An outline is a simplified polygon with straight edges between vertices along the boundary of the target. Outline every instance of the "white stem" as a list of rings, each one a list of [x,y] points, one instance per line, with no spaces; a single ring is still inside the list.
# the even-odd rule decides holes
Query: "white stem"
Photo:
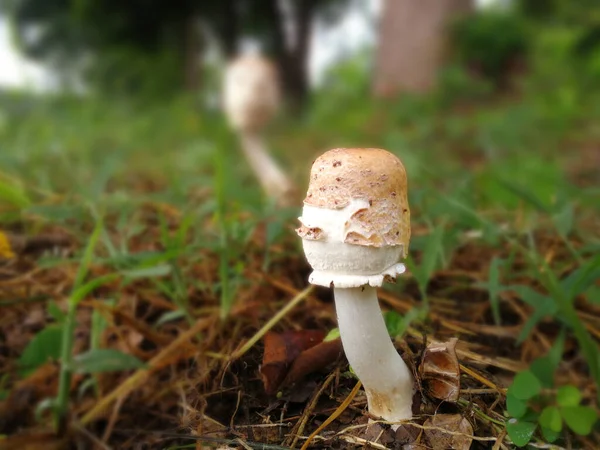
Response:
[[[339,329],[345,354],[352,368],[361,381],[365,389],[370,413],[389,421],[400,421],[412,418],[413,378],[411,372],[396,350],[387,332],[374,287],[364,286],[356,288],[334,288],[334,292]]]
[[[240,135],[242,149],[252,169],[259,181],[263,189],[269,197],[274,198],[280,203],[285,203],[287,199],[286,197],[292,192],[293,186],[290,180],[269,153],[263,140],[258,133],[244,131]]]

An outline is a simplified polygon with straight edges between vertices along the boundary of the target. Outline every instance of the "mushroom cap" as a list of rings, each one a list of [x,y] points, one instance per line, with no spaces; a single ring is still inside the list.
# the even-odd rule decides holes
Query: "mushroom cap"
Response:
[[[330,150],[318,158],[312,166],[309,186],[297,234],[303,239],[304,252],[313,271],[308,280],[313,284],[346,288],[366,285],[381,286],[383,282],[391,280],[404,271],[404,266],[397,261],[406,256],[410,237],[410,215],[408,206],[406,172],[400,160],[390,152],[380,149],[342,149]]]
[[[259,55],[242,55],[230,62],[225,70],[223,90],[223,105],[230,124],[235,130],[248,131],[254,131],[262,129],[271,120],[278,110],[280,102],[280,88],[277,70],[270,60]]]
[[[349,217],[345,226],[346,232],[342,242],[355,245],[375,247],[402,246],[402,255],[406,257],[410,236],[410,214],[407,196],[407,178],[405,169],[399,158],[386,150],[373,148],[336,148],[325,153],[315,160],[311,169],[309,186],[304,205],[337,210],[345,208],[354,200],[366,201],[365,207],[357,210]],[[321,230],[302,225],[297,232],[303,239],[316,240],[324,239]]]

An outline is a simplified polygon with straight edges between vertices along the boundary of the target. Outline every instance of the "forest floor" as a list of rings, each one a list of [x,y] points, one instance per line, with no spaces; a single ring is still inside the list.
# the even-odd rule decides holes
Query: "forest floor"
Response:
[[[388,424],[369,423],[365,396],[341,351],[331,290],[308,285],[309,268],[294,230],[301,206],[282,211],[265,202],[238,153],[237,144],[215,117],[203,117],[186,102],[136,115],[131,108],[50,101],[47,107],[15,112],[19,125],[3,127],[0,137],[10,151],[1,156],[0,189],[0,399],[0,449],[75,448],[121,449],[236,448],[242,449],[335,448],[471,448],[512,448],[520,438],[538,448],[593,448],[600,446],[597,403],[600,374],[600,204],[600,133],[595,124],[575,122],[559,133],[553,117],[520,103],[431,113],[386,105],[336,118],[330,110],[299,125],[283,123],[268,140],[302,187],[314,156],[330,148],[341,146],[384,147],[399,155],[407,167],[413,224],[408,273],[378,291],[390,335],[417,377],[419,403],[412,425],[395,434]],[[444,364],[457,373],[461,393],[455,402],[436,399],[436,382],[448,381],[441,374],[424,373],[420,364],[429,343],[451,343]],[[573,387],[577,399],[563,400]],[[576,422],[591,422],[588,428],[577,428]]]

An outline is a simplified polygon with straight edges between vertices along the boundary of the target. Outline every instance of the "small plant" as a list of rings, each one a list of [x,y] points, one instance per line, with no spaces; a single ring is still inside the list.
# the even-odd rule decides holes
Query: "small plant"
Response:
[[[429,301],[427,291],[428,284],[438,266],[440,261],[443,261],[444,255],[443,238],[444,240],[444,224],[440,224],[429,234],[422,250],[422,257],[420,263],[416,263],[411,255],[406,260],[407,266],[417,282],[418,287],[423,301],[423,306],[426,312],[429,308]]]
[[[510,417],[506,425],[507,432],[514,444],[520,447],[527,445],[533,437],[535,431],[539,428],[544,439],[549,442],[555,442],[560,436],[565,424],[575,434],[583,436],[589,435],[598,419],[598,414],[593,407],[581,405],[582,395],[577,387],[570,385],[562,386],[557,390],[555,398],[542,398],[541,393],[541,382],[531,371],[524,371],[517,375],[507,394],[507,407]],[[532,404],[545,404],[539,413],[528,407],[528,401]]]
[[[139,262],[137,267],[127,270],[121,270],[88,280],[89,270],[94,259],[94,253],[103,229],[102,223],[99,219],[80,260],[78,273],[70,296],[67,302],[67,311],[63,312],[53,303],[49,303],[48,312],[55,322],[47,326],[34,337],[23,352],[19,360],[21,375],[25,376],[49,360],[60,360],[61,364],[60,371],[58,396],[54,399],[47,399],[41,402],[37,412],[49,407],[53,410],[57,429],[60,433],[65,430],[71,389],[71,381],[73,374],[93,374],[105,372],[128,370],[143,367],[144,363],[132,355],[124,353],[115,349],[99,348],[99,336],[105,325],[98,313],[94,310],[90,349],[77,355],[73,354],[78,304],[99,287],[113,281],[120,280],[122,286],[135,279],[162,276],[169,274],[164,264],[152,265],[148,263],[162,263],[162,258],[153,258]],[[82,386],[90,386],[86,381]]]
[[[507,433],[515,445],[522,447],[528,444],[534,437],[535,432],[538,428],[544,440],[551,443],[556,441],[565,427],[564,425],[577,435],[585,436],[590,434],[599,416],[593,407],[580,404],[583,396],[577,387],[570,385],[562,386],[555,391],[547,391],[553,387],[555,370],[561,358],[564,342],[564,332],[559,337],[548,355],[537,359],[532,363],[529,369],[519,373],[515,378],[506,395],[506,405],[509,418],[506,424]]]
[[[384,313],[384,320],[389,335],[394,339],[402,337],[412,322],[424,320],[423,312],[418,308],[411,308],[404,316],[392,310]]]

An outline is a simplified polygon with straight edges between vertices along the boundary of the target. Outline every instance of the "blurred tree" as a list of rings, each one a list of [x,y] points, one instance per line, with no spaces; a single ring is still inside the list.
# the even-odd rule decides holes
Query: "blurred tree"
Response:
[[[579,56],[587,56],[591,54],[600,47],[600,1],[596,0],[522,0],[517,3],[517,7],[524,16],[535,21],[560,25],[575,27],[581,30],[580,35],[573,49],[575,54]]]
[[[189,0],[178,0],[174,3],[148,0],[7,0],[3,5],[11,18],[18,47],[27,56],[49,64],[64,74],[76,72],[82,75],[86,82],[105,91],[154,93],[162,95],[185,86],[193,87],[196,82],[193,78],[197,75],[192,58],[198,58],[199,35],[195,31],[197,1]]]
[[[470,72],[492,81],[496,87],[506,87],[505,85],[524,63],[528,50],[528,43],[530,39],[523,19],[520,15],[508,10],[489,8],[460,19],[453,24],[451,36],[453,56],[461,65],[468,68]]]
[[[514,4],[526,17],[537,20],[547,20],[555,22],[568,22],[581,25],[585,19],[598,14],[600,7],[600,3],[596,0],[520,0]]]
[[[409,91],[416,92],[429,90],[433,86],[444,52],[444,42],[449,20],[455,15],[471,11],[474,6],[473,0],[423,0],[419,1],[409,0],[385,0],[383,8],[375,66],[374,81],[374,94],[381,97],[391,96],[401,91]]]
[[[241,40],[247,37],[255,38],[263,45],[265,52],[275,58],[281,72],[285,92],[295,105],[302,105],[308,90],[307,62],[311,24],[316,15],[333,20],[337,19],[350,0],[227,0],[211,1],[175,0],[168,2],[156,0],[3,0],[3,8],[11,17],[19,47],[27,56],[53,64],[65,70],[76,70],[86,66],[85,80],[104,89],[138,90],[150,76],[156,80],[156,87],[179,89],[184,86],[196,88],[200,79],[198,66],[203,48],[202,25],[214,36],[222,52],[228,57],[235,55]]]
[[[206,25],[217,37],[223,53],[230,58],[237,53],[240,41],[246,37],[254,38],[262,44],[264,52],[275,60],[281,76],[285,96],[297,110],[302,106],[308,94],[308,63],[310,39],[313,21],[318,18],[331,24],[338,20],[344,11],[354,0],[222,0],[202,7]]]

